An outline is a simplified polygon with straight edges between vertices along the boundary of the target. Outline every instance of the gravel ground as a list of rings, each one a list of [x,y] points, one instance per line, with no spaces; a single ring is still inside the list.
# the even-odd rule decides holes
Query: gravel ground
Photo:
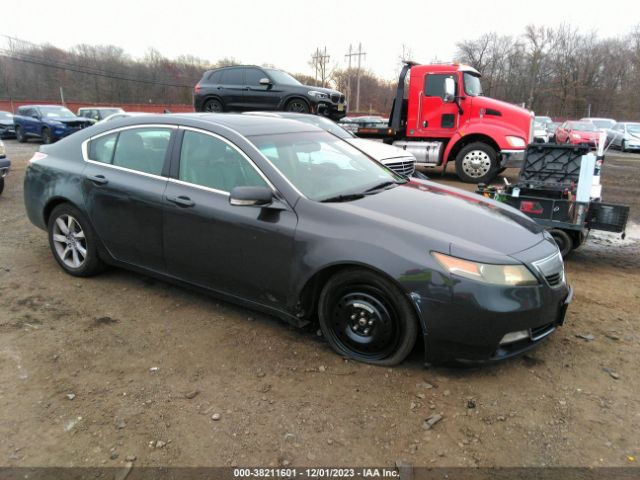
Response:
[[[363,465],[392,466],[401,458],[417,466],[634,466],[640,449],[639,343],[640,279],[639,232],[640,155],[609,155],[603,174],[605,200],[631,204],[633,222],[626,240],[607,234],[594,235],[567,263],[567,275],[576,292],[565,325],[530,355],[491,367],[472,369],[424,369],[419,347],[405,363],[395,369],[377,368],[345,360],[334,354],[314,330],[297,331],[273,318],[116,268],[91,279],[77,279],[63,273],[50,254],[45,233],[30,225],[24,213],[21,182],[27,162],[39,145],[5,141],[14,166],[0,201],[0,439],[0,466],[120,466],[135,457],[135,465],[208,466],[253,465],[269,466]],[[430,173],[437,182],[460,185],[452,174]],[[422,424],[435,414],[443,418],[428,431]],[[506,171],[513,181],[518,172]]]

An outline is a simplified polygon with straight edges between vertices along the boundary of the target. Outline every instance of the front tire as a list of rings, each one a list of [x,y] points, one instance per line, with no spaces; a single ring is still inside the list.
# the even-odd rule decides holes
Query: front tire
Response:
[[[627,152],[626,144],[624,140],[622,140],[621,144],[621,148],[620,148],[623,153]]]
[[[371,271],[360,268],[345,270],[331,277],[321,292],[318,308],[320,328],[331,346],[337,353],[346,357],[363,362],[377,365],[390,366],[399,364],[409,355],[415,343],[418,329],[418,323],[415,312],[406,296],[393,282]]]
[[[53,140],[51,133],[49,129],[45,127],[42,131],[42,140],[44,144],[50,144],[54,141]]]
[[[490,183],[496,176],[498,172],[497,152],[492,147],[485,143],[479,142],[474,142],[462,148],[456,157],[456,171],[459,178],[466,183]]]
[[[86,277],[94,275],[100,272],[104,266],[99,256],[97,246],[97,237],[85,216],[76,208],[69,204],[61,204],[54,208],[49,218],[48,225],[48,234],[50,247],[54,257],[61,267],[69,274],[80,277]]]
[[[309,113],[310,111],[309,105],[303,100],[299,99],[293,99],[286,103],[285,111],[299,113]]]
[[[22,127],[18,126],[15,131],[16,135],[16,138],[19,143],[23,143],[27,142],[27,138],[24,133],[22,129]]]

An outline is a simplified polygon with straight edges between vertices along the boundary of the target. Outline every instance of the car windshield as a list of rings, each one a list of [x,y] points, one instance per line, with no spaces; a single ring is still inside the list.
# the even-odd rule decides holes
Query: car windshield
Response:
[[[14,116],[11,113],[7,112],[0,112],[0,119],[10,119]]]
[[[550,117],[546,116],[536,116],[535,119],[536,122],[539,122],[543,124],[547,124],[552,123],[552,119]]]
[[[464,74],[464,86],[466,94],[470,96],[480,96],[483,94],[479,76],[466,72]]]
[[[316,126],[342,139],[351,139],[355,136],[332,121],[326,118],[320,117],[316,115],[299,115],[292,119]]]
[[[640,133],[640,124],[628,124],[627,127],[627,131],[632,134],[637,135],[639,135]]]
[[[574,130],[589,132],[593,132],[597,131],[596,127],[591,123],[585,122],[576,122],[570,124],[570,128]]]
[[[594,120],[596,119],[590,121],[598,128],[603,129],[607,129],[612,128],[615,124],[616,122],[609,120]]]
[[[271,69],[265,69],[265,70],[276,84],[287,85],[303,85],[292,76],[285,72],[279,70]]]
[[[404,179],[364,154],[346,142],[326,132],[300,132],[271,135],[252,136],[248,138],[276,168],[307,198],[317,201],[344,201],[354,199],[377,190],[400,183],[405,183]]]
[[[534,128],[537,129],[542,130],[546,129],[546,124],[541,121],[535,121],[534,124]]]
[[[52,106],[43,106],[39,108],[43,116],[49,118],[74,118],[75,116],[71,111],[64,107]]]

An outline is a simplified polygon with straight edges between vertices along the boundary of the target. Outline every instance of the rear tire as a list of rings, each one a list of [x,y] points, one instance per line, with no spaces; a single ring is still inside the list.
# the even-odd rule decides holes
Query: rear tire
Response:
[[[466,183],[489,183],[495,178],[498,173],[497,153],[492,147],[485,143],[481,142],[474,142],[462,148],[456,157],[456,173],[461,180]]]
[[[418,322],[415,312],[405,294],[391,281],[366,269],[355,268],[340,272],[330,278],[322,290],[318,305],[320,328],[331,346],[338,354],[363,362],[377,365],[390,366],[401,363],[409,355],[416,341],[418,329]]]
[[[23,143],[27,142],[27,138],[24,133],[22,129],[23,128],[19,126],[15,128],[16,138],[19,143]]]
[[[566,258],[572,251],[574,247],[574,241],[564,230],[558,229],[552,229],[548,231],[552,236],[557,244],[561,254],[563,258]]]
[[[219,100],[215,99],[210,99],[205,102],[203,106],[203,110],[204,112],[215,113],[223,113],[224,109],[222,104]]]
[[[48,223],[48,235],[50,247],[54,257],[60,266],[71,275],[81,277],[93,276],[103,270],[104,265],[98,254],[97,237],[86,217],[75,207],[67,203],[55,207],[51,213]]]

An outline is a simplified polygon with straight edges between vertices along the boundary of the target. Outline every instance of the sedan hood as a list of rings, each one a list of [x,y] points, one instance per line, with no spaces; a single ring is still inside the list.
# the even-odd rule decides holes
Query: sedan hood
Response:
[[[415,180],[400,186],[351,202],[328,204],[360,216],[379,221],[386,226],[392,225],[401,230],[407,230],[449,245],[449,253],[455,256],[491,263],[509,262],[509,256],[531,248],[545,240],[544,229],[518,211],[506,205],[463,190],[447,187],[429,181]]]
[[[399,158],[406,158],[408,157],[415,161],[415,157],[408,152],[400,148],[380,142],[357,138],[353,138],[351,139],[346,139],[346,141],[376,160],[380,162],[387,160]]]

